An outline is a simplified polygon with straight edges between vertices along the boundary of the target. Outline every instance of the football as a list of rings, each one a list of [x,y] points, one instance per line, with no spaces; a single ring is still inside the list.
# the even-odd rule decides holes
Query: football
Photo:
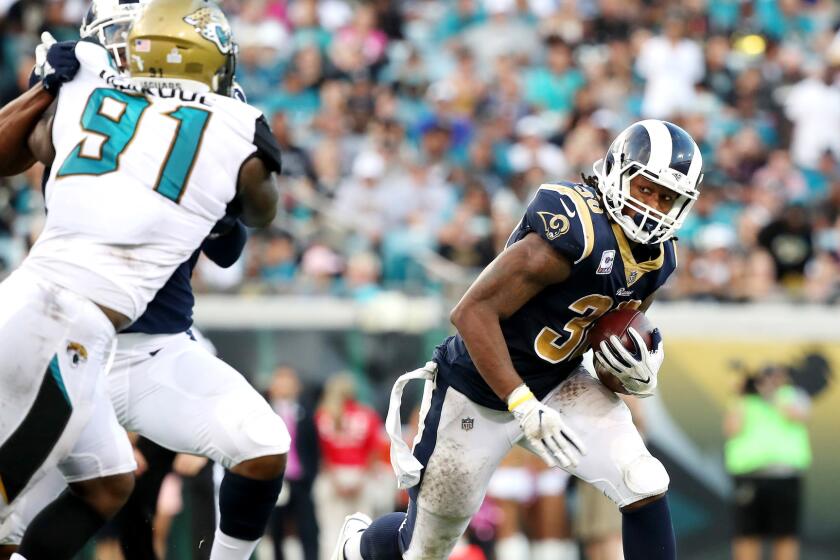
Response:
[[[655,328],[641,311],[633,309],[618,309],[605,314],[595,323],[588,336],[589,344],[593,350],[598,350],[601,342],[608,339],[614,335],[618,337],[624,347],[632,353],[636,353],[634,343],[628,332],[628,328],[632,327],[640,334],[649,350],[652,343],[651,333]],[[595,360],[595,371],[600,381],[611,390],[617,393],[629,394],[619,380],[611,373],[602,369]]]

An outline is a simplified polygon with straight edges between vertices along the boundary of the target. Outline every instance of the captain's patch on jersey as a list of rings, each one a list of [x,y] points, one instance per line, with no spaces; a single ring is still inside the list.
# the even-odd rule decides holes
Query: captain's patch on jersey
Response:
[[[615,259],[615,250],[606,250],[602,252],[600,262],[595,274],[602,275],[607,275],[611,273]]]
[[[546,238],[550,240],[553,240],[568,232],[570,227],[569,219],[563,215],[542,211],[537,213],[543,221]]]

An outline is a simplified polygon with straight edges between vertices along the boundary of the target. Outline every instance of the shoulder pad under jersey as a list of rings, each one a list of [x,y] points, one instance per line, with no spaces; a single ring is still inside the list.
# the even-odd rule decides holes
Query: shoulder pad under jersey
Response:
[[[528,206],[524,219],[531,230],[539,235],[574,265],[579,263],[588,257],[594,248],[595,240],[592,212],[602,213],[597,196],[592,190],[582,185],[571,183],[542,184]]]

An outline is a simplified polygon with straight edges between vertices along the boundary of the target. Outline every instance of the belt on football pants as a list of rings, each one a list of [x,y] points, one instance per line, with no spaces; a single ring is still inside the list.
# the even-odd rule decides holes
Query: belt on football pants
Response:
[[[385,427],[391,443],[390,450],[390,460],[397,479],[398,488],[403,489],[411,488],[419,483],[423,466],[414,456],[402,436],[402,426],[400,410],[403,391],[407,383],[413,380],[433,381],[438,367],[435,362],[429,361],[421,368],[404,374],[398,378],[393,387],[391,392],[389,408],[385,423]],[[421,423],[424,410],[421,410]]]

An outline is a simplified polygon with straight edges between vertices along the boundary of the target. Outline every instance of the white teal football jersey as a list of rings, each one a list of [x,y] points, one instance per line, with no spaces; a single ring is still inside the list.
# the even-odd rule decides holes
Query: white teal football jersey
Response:
[[[245,103],[212,93],[195,93],[169,89],[137,91],[111,67],[107,52],[97,45],[81,41],[75,49],[82,66],[74,80],[64,85],[59,94],[52,134],[56,154],[44,192],[48,213],[45,228],[24,264],[58,283],[135,320],[178,265],[186,261],[222,217],[235,196],[240,166],[255,153],[274,171],[279,171],[279,151],[260,112]]]

